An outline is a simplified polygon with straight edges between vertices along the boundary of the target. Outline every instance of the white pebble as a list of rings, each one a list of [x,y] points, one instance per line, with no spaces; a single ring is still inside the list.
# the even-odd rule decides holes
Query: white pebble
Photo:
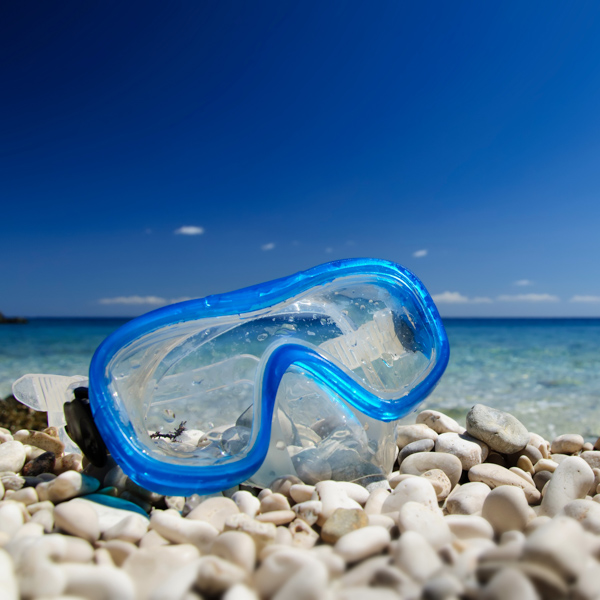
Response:
[[[551,453],[554,454],[558,453],[563,454],[573,454],[580,451],[583,447],[584,443],[584,438],[578,434],[565,434],[559,436],[552,440],[551,445]]]
[[[66,584],[65,593],[70,595],[83,597],[90,600],[134,600],[136,596],[134,584],[130,577],[120,569],[114,567],[77,564],[65,564],[60,567],[66,578]]]
[[[424,410],[416,417],[416,422],[425,424],[439,434],[451,432],[459,434],[465,433],[466,429],[460,425],[452,418],[440,412],[433,410]]]
[[[86,504],[79,502],[64,502],[55,507],[54,512],[54,520],[56,526],[70,534],[81,538],[91,542],[98,540],[100,533],[98,517],[95,511]]]
[[[238,491],[233,494],[231,499],[235,502],[240,512],[246,514],[254,519],[259,510],[261,501],[258,498],[247,491]]]
[[[8,441],[0,444],[0,472],[7,471],[17,473],[21,471],[26,459],[26,452],[22,443],[18,441]]]
[[[382,514],[390,513],[399,511],[406,502],[416,502],[434,511],[439,511],[437,496],[433,486],[427,479],[420,477],[413,477],[403,481],[395,488],[393,492],[384,502],[381,509]]]
[[[274,511],[290,510],[290,505],[287,497],[282,494],[278,493],[274,493],[267,496],[260,501],[260,512],[263,513]]]
[[[412,425],[398,426],[396,430],[396,436],[397,434],[396,443],[398,448],[401,449],[413,442],[425,439],[430,439],[435,441],[439,435],[425,424],[414,424]]]
[[[256,560],[256,547],[254,542],[248,534],[237,531],[229,531],[221,534],[214,541],[211,549],[211,553],[241,567],[245,570],[250,573],[254,571]]]
[[[315,487],[321,501],[323,509],[318,522],[321,526],[338,508],[355,508],[362,509],[362,506],[356,501],[351,499],[344,490],[334,481],[320,481]]]
[[[408,502],[403,505],[398,514],[397,523],[401,533],[408,531],[416,531],[422,535],[435,549],[439,549],[446,544],[452,542],[452,535],[449,527],[440,511],[433,511],[419,503],[415,502]]]
[[[272,523],[276,525],[282,525],[287,524],[293,521],[296,517],[296,513],[291,510],[278,510],[276,511],[270,511],[256,516],[255,520],[262,523]]]
[[[389,546],[391,539],[390,534],[386,528],[374,526],[367,526],[351,532],[341,537],[334,546],[334,550],[347,562],[356,562],[383,551]]]
[[[485,518],[474,515],[447,515],[444,518],[454,536],[459,539],[469,539],[474,538],[493,539],[494,535],[494,531],[491,524]]]
[[[198,562],[198,570],[196,580],[196,586],[200,592],[212,596],[221,593],[232,585],[245,582],[247,578],[247,574],[245,570],[216,556],[202,556]]]
[[[273,600],[287,600],[291,599],[304,600],[322,600],[324,593],[327,587],[329,577],[327,569],[323,564],[317,562],[312,565],[306,565],[297,572],[288,580],[284,584],[273,597]]]
[[[540,597],[530,580],[518,568],[510,567],[505,567],[496,573],[484,588],[481,596],[482,600],[540,600]]]
[[[567,516],[579,522],[585,530],[600,536],[600,505],[596,502],[585,499],[579,499],[570,502],[564,506],[558,514]]]
[[[181,544],[191,544],[199,548],[202,552],[206,552],[218,535],[218,530],[209,523],[204,521],[190,520],[168,514],[164,511],[154,510],[151,516],[150,523],[150,527],[166,539],[174,543]]]
[[[299,548],[287,547],[283,547],[280,551],[273,553],[268,556],[264,557],[259,567],[254,574],[255,587],[260,597],[272,597],[294,574],[307,565],[313,567],[319,563],[318,559],[305,550]]]
[[[365,512],[369,515],[376,514],[381,514],[381,510],[383,505],[386,500],[390,495],[390,491],[386,489],[382,488],[378,488],[371,492],[369,498],[366,503],[364,508]]]
[[[400,537],[392,552],[394,564],[417,581],[423,583],[433,576],[436,572],[442,568],[443,564],[437,553],[423,536],[416,531],[405,531]]]
[[[149,520],[135,514],[133,514],[124,518],[102,532],[102,538],[105,540],[111,540],[116,539],[133,543],[137,543],[147,532],[149,525]]]
[[[4,532],[12,537],[23,524],[24,520],[23,512],[21,507],[18,503],[9,501],[4,501],[0,508],[0,532]]]
[[[259,600],[259,598],[255,591],[243,584],[235,584],[226,591],[221,600]]]
[[[482,516],[488,520],[497,535],[501,535],[505,532],[512,530],[524,531],[529,519],[529,507],[524,492],[519,488],[515,486],[499,486],[490,492],[487,496],[483,504],[482,511]]]
[[[223,497],[214,497],[206,499],[202,502],[187,515],[187,519],[203,521],[209,523],[219,531],[223,531],[225,522],[227,518],[240,512],[236,503],[231,499]]]
[[[61,502],[79,496],[94,492],[99,488],[99,481],[86,475],[73,471],[67,471],[51,481],[38,484],[36,488],[40,501],[48,500],[54,503]]]
[[[185,600],[194,584],[198,575],[200,559],[195,559],[174,569],[149,596],[148,600]]]
[[[439,435],[435,443],[435,451],[452,454],[458,458],[461,462],[463,470],[469,470],[472,466],[484,462],[487,457],[489,451],[486,444],[466,434],[450,433],[444,433]]]
[[[317,521],[322,512],[323,508],[321,501],[309,500],[294,505],[293,510],[297,517],[305,521],[309,525],[314,525]]]
[[[17,581],[15,577],[13,562],[9,554],[1,548],[0,550],[0,597],[6,600],[18,600],[19,596]]]

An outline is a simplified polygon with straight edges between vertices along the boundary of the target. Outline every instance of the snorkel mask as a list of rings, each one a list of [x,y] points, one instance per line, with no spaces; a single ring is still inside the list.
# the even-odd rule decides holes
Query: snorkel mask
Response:
[[[245,481],[264,487],[280,476],[295,475],[308,484],[331,478],[366,484],[385,479],[395,461],[395,421],[414,411],[438,382],[450,356],[447,337],[433,301],[419,279],[398,264],[376,259],[351,259],[329,263],[291,276],[226,294],[170,305],[134,319],[109,336],[98,348],[92,360],[89,377],[89,402],[97,430],[109,451],[131,480],[148,489],[177,496],[225,490]]]

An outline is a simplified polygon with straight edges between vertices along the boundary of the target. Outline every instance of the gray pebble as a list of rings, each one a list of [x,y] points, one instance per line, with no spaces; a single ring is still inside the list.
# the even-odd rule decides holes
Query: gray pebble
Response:
[[[428,452],[432,450],[435,445],[434,440],[426,438],[412,442],[405,446],[401,449],[398,458],[398,463],[401,464],[404,459],[408,456],[420,452]]]
[[[529,441],[529,433],[525,426],[511,414],[476,403],[469,412],[466,419],[467,431],[470,435],[486,443],[492,449],[504,454],[513,454],[525,448]]]

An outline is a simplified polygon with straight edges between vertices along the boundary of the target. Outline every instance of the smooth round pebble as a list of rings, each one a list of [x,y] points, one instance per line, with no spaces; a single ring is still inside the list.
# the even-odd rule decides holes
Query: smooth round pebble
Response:
[[[531,581],[518,569],[513,567],[505,567],[497,572],[489,581],[482,592],[481,597],[482,600],[542,600]]]
[[[463,470],[468,470],[473,466],[482,462],[487,458],[488,453],[488,449],[487,445],[475,438],[467,434],[449,433],[441,433],[435,443],[435,452],[449,453],[457,457],[461,462]]]
[[[321,538],[327,543],[334,544],[342,537],[355,530],[369,526],[369,520],[365,511],[361,509],[346,509],[340,508],[335,511],[324,523],[321,530]]]
[[[450,480],[444,472],[440,469],[434,469],[424,472],[421,478],[425,479],[431,483],[435,490],[438,502],[444,501],[450,493],[452,488]]]
[[[95,511],[85,503],[73,501],[61,503],[54,508],[54,517],[55,525],[64,531],[72,535],[77,536],[90,542],[95,542],[100,536],[100,531],[98,517]]]
[[[402,481],[385,500],[381,508],[381,514],[398,512],[406,502],[416,502],[428,508],[433,511],[439,511],[437,496],[433,485],[428,479],[421,477],[412,477]]]
[[[435,549],[439,549],[452,541],[452,534],[447,523],[439,510],[436,512],[417,502],[408,502],[401,507],[397,517],[397,524],[402,534],[407,531],[416,531],[422,535]]]
[[[224,559],[225,560],[242,568],[249,573],[253,572],[256,562],[256,547],[254,541],[248,534],[238,531],[228,531],[222,533],[215,539],[211,548],[211,553]]]
[[[467,432],[472,436],[486,443],[491,449],[504,454],[513,454],[525,448],[530,439],[529,433],[523,424],[511,414],[480,404],[475,404],[466,416]]]
[[[444,518],[452,533],[457,538],[462,540],[472,538],[493,539],[494,535],[494,531],[492,526],[489,521],[482,517],[473,515],[447,515]]]
[[[480,482],[469,482],[458,487],[450,494],[446,501],[446,508],[449,514],[454,514],[469,515],[477,513],[481,511],[486,497],[490,492],[490,487],[484,483]]]
[[[349,563],[357,562],[381,552],[387,548],[391,542],[391,538],[390,534],[386,528],[377,526],[367,526],[348,533],[338,540],[334,547],[335,552]]]
[[[538,501],[540,497],[540,493],[536,488],[532,481],[530,484],[526,479],[510,470],[495,464],[486,463],[482,463],[471,468],[468,473],[469,479],[472,482],[478,481],[487,484],[491,489],[503,485],[510,485],[522,488],[530,504]]]
[[[398,459],[398,463],[401,464],[406,457],[419,452],[429,452],[434,448],[435,444],[434,440],[427,438],[415,441],[408,444],[402,448],[399,453]]]
[[[448,432],[460,434],[465,433],[465,428],[458,424],[455,420],[441,412],[433,410],[424,410],[419,413],[416,418],[416,423],[423,423],[439,434],[450,433]]]
[[[440,469],[445,472],[449,479],[453,488],[458,482],[462,474],[462,464],[458,458],[451,454],[432,452],[426,452],[409,455],[400,466],[400,474],[410,474],[420,476],[425,472],[434,469]]]
[[[508,531],[513,530],[523,531],[529,520],[529,506],[525,494],[521,488],[515,486],[503,485],[492,490],[485,498],[482,508],[482,517],[486,519],[493,528],[494,532],[499,536]]]
[[[19,441],[8,441],[0,444],[0,472],[4,472],[6,471],[16,473],[20,472],[25,463],[26,457],[26,452],[23,444]]]
[[[398,426],[396,430],[396,441],[397,447],[401,450],[410,443],[421,440],[426,439],[436,440],[439,435],[425,424],[413,424],[411,425]]]
[[[578,434],[564,434],[553,439],[551,443],[551,453],[554,454],[558,453],[563,454],[573,454],[578,452],[583,448],[584,442],[584,438]]]
[[[224,497],[213,497],[207,499],[202,502],[188,514],[186,518],[191,520],[202,521],[209,523],[219,531],[223,531],[225,522],[231,515],[239,514],[239,509],[236,503],[231,499]]]

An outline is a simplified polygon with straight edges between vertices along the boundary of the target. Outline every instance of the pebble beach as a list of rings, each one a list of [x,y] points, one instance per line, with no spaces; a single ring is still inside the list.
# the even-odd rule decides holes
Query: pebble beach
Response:
[[[2,599],[193,600],[219,598],[226,600],[284,599],[325,600],[381,599],[591,600],[600,598],[600,442],[585,442],[581,434],[565,432],[548,441],[508,413],[477,404],[468,412],[464,424],[436,410],[421,411],[413,424],[397,426],[397,461],[387,479],[364,486],[349,482],[322,481],[310,486],[293,475],[277,479],[265,490],[243,485],[209,496],[165,497],[139,487],[111,460],[100,470],[78,454],[66,454],[55,430],[0,429],[0,593]]]

